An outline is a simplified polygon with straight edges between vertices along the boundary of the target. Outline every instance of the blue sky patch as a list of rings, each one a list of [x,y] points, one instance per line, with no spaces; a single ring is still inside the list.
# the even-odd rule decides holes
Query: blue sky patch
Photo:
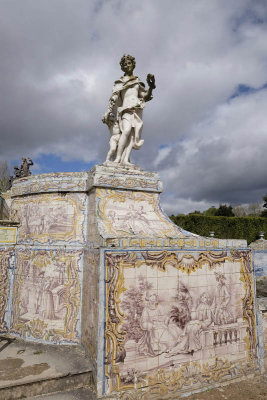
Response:
[[[88,171],[96,164],[96,160],[89,163],[86,163],[82,161],[73,160],[71,161],[64,161],[58,156],[51,154],[43,154],[38,157],[32,160],[37,166],[38,164],[38,169],[33,167],[31,168],[34,174],[48,173],[59,172],[73,172]],[[11,168],[16,165],[20,166],[22,162],[21,160],[12,160]]]
[[[231,99],[244,95],[246,95],[254,93],[267,88],[267,83],[258,88],[254,88],[246,85],[244,84],[240,84],[236,87],[235,91],[231,97],[229,98]]]

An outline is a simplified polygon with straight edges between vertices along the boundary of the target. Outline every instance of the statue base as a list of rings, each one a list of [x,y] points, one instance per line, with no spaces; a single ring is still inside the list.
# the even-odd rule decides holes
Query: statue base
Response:
[[[90,172],[45,174],[18,179],[11,190],[11,214],[13,219],[20,222],[16,244],[1,246],[2,298],[4,302],[0,317],[2,331],[31,340],[57,344],[83,344],[94,365],[97,398],[108,396],[115,399],[138,398],[148,399],[153,398],[163,399],[213,386],[258,370],[256,325],[254,307],[254,284],[251,257],[245,241],[204,238],[185,231],[172,223],[160,208],[159,199],[162,187],[158,174],[125,167],[97,165]]]

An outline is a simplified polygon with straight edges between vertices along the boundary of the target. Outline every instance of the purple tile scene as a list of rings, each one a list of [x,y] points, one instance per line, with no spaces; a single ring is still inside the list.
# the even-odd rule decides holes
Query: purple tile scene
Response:
[[[239,252],[230,255],[225,252],[195,252],[189,253],[165,251],[141,252],[128,251],[123,253],[106,253],[106,299],[107,303],[106,322],[106,377],[110,389],[120,391],[132,387],[144,387],[156,381],[160,370],[176,370],[195,361],[201,370],[203,363],[209,363],[219,359],[229,364],[229,368],[236,368],[236,363],[245,363],[255,357],[255,321],[249,317],[249,307],[253,306],[253,288],[249,253]]]

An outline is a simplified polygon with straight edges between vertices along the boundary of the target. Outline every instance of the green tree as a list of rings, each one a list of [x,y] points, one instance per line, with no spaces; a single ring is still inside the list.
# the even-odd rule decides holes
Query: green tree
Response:
[[[217,211],[217,208],[214,206],[211,207],[203,212],[203,215],[208,216],[215,216]]]
[[[202,213],[198,210],[196,210],[192,212],[187,215],[201,214]]]
[[[263,207],[264,209],[261,214],[261,217],[267,217],[267,192],[264,197],[263,195],[263,200],[264,202]]]
[[[225,204],[223,204],[219,206],[219,207],[216,211],[215,216],[220,216],[233,217],[236,215],[234,215],[232,206],[228,206]]]

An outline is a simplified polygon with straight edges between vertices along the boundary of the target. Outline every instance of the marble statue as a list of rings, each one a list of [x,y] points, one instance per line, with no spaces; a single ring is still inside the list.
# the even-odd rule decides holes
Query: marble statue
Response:
[[[148,90],[146,90],[144,83],[140,81],[138,77],[134,76],[133,73],[136,63],[135,58],[129,55],[123,55],[120,61],[121,68],[124,74],[121,78],[115,81],[107,112],[104,115],[102,119],[103,123],[107,124],[111,134],[110,145],[106,160],[105,165],[114,165],[114,163],[131,166],[130,157],[132,149],[140,149],[144,142],[141,138],[142,126],[143,128],[142,114],[145,103],[153,98],[152,91],[156,88],[154,75],[150,74],[147,75]]]

